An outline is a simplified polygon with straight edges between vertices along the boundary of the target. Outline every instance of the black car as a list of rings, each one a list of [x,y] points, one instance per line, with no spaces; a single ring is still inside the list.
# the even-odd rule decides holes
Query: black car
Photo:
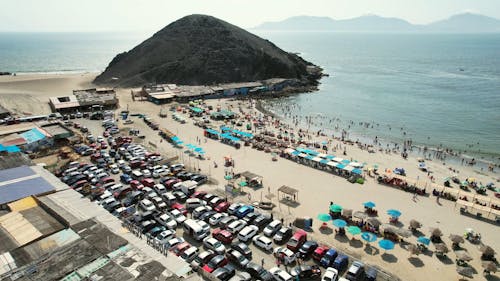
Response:
[[[185,202],[187,199],[187,197],[182,191],[178,190],[172,193],[176,198],[177,200],[181,202]]]
[[[240,242],[236,242],[231,245],[231,249],[235,250],[239,252],[247,258],[250,259],[252,258],[252,252],[250,248],[244,243]]]
[[[276,232],[273,238],[273,241],[277,244],[283,244],[289,240],[292,236],[292,229],[287,227],[282,227],[281,229]]]
[[[270,273],[260,265],[256,263],[252,262],[249,262],[246,267],[246,270],[253,278],[266,281],[269,281],[274,279],[271,273]]]
[[[198,185],[200,185],[206,183],[208,181],[208,177],[204,175],[203,175],[196,174],[192,176],[191,179],[192,180],[198,183]]]
[[[167,177],[163,177],[160,179],[160,183],[164,185],[167,183],[165,182],[171,181],[169,180],[177,179],[176,177],[170,176],[165,176]]]
[[[248,214],[242,219],[246,222],[247,222],[247,225],[252,223],[256,218],[260,216],[260,213],[254,212],[252,212]]]
[[[121,202],[115,201],[113,202],[108,205],[106,205],[105,209],[109,212],[111,213],[116,209],[122,206]]]
[[[202,221],[208,222],[209,218],[218,212],[216,212],[212,210],[208,210],[210,211],[207,211],[201,214],[198,218],[200,220],[204,220]]]
[[[227,259],[232,263],[244,269],[249,262],[249,259],[244,256],[243,254],[236,250],[234,249],[230,249],[226,254]]]
[[[295,280],[297,276],[299,276],[300,280],[319,280],[321,277],[321,269],[316,265],[311,265],[313,266],[307,265],[302,265],[296,267],[292,269],[290,273]]]
[[[181,171],[183,172],[179,172],[177,175],[176,173],[176,177],[184,181],[185,180],[189,179],[190,178],[185,176],[189,174],[190,175],[192,174],[190,173],[185,171]]]
[[[213,276],[219,280],[226,281],[232,278],[235,274],[235,267],[230,264],[228,264],[223,267],[219,268],[212,272],[212,276]]]
[[[318,246],[318,243],[310,240],[311,241],[306,241],[299,250],[299,257],[303,259],[305,259],[309,257],[314,251]]]
[[[216,195],[208,193],[208,194],[205,195],[202,199],[207,202],[210,202],[215,196],[216,198]]]
[[[268,224],[273,220],[271,216],[266,214],[262,214],[256,218],[255,219],[252,224],[257,226],[261,231]]]

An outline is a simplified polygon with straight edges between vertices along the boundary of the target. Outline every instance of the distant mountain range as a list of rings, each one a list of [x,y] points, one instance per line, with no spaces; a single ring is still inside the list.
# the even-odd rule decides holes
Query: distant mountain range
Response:
[[[500,33],[500,20],[482,15],[467,13],[451,16],[450,18],[425,25],[416,25],[398,18],[390,18],[373,15],[367,15],[345,20],[336,20],[328,17],[300,16],[293,17],[277,22],[266,22],[254,28],[256,30],[271,30],[294,31],[326,31],[349,32],[410,32],[449,33]]]

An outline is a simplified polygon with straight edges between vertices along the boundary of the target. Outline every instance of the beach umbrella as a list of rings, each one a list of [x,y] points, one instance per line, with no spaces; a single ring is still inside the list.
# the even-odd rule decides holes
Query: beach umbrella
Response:
[[[443,235],[442,231],[438,228],[431,228],[431,236],[436,237],[441,237]]]
[[[402,213],[398,210],[394,209],[391,209],[387,211],[387,214],[391,216],[392,217],[400,217]]]
[[[369,232],[364,232],[361,234],[361,238],[367,242],[373,242],[377,240],[377,236],[373,233]]]
[[[336,219],[334,220],[333,221],[333,225],[337,227],[342,228],[347,226],[347,222],[344,220],[340,219]]]
[[[459,275],[470,278],[473,278],[474,270],[470,267],[457,266],[456,270]]]
[[[483,255],[488,256],[492,256],[496,253],[495,252],[492,247],[488,246],[483,244],[483,245],[480,246],[480,251],[481,251]]]
[[[349,209],[343,209],[342,211],[342,215],[345,217],[351,217],[353,213],[353,210]]]
[[[349,226],[347,229],[348,232],[353,235],[356,235],[361,233],[361,229],[359,227],[355,226]]]
[[[456,244],[463,243],[464,243],[464,238],[462,236],[454,234],[450,234],[450,236],[449,237],[452,242]]]
[[[410,253],[410,255],[419,255],[421,252],[420,248],[417,246],[413,244],[411,244],[408,246],[408,250]]]
[[[448,246],[447,248],[446,244],[442,243],[437,243],[439,244],[435,244],[436,251],[440,252],[444,254],[448,253],[449,251]]]
[[[342,207],[341,206],[336,204],[332,204],[330,207],[330,211],[334,212],[335,213],[340,213],[342,211]]]
[[[325,222],[329,221],[333,218],[328,214],[318,214],[317,219],[323,222]]]
[[[482,267],[487,271],[492,272],[497,272],[497,265],[492,261],[483,261],[482,263]]]
[[[369,208],[374,208],[376,205],[374,202],[370,201],[363,203],[364,207]]]
[[[430,239],[424,236],[420,236],[420,238],[419,236],[417,240],[420,244],[421,243],[425,245],[429,245],[430,243]]]
[[[406,238],[410,238],[408,237],[412,236],[412,232],[406,229],[401,228],[397,228],[396,231],[396,233],[400,236]]]
[[[378,219],[374,218],[368,218],[367,221],[367,223],[374,227],[377,227],[381,225],[381,223]]]
[[[412,219],[410,222],[410,226],[415,229],[417,229],[421,227],[422,225],[421,223],[416,220]]]
[[[227,175],[223,177],[225,178],[223,179],[230,180],[233,178],[231,175]]]
[[[379,243],[378,243],[381,248],[385,250],[389,250],[394,249],[395,244],[393,244],[395,243],[389,240],[383,239],[384,240],[380,240]]]
[[[456,251],[455,253],[457,257],[457,259],[468,262],[469,260],[470,262],[473,258],[465,251],[461,250],[462,251]]]
[[[239,183],[239,186],[243,187],[247,186],[247,182],[245,181],[243,181]]]
[[[193,150],[196,152],[200,152],[204,150],[200,147],[198,147]]]

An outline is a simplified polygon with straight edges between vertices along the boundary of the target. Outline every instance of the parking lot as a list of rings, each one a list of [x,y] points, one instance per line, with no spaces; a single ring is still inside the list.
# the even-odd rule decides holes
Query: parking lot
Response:
[[[140,170],[153,173],[153,167],[163,165],[164,169],[168,170],[164,177],[146,177],[154,182],[151,186],[153,194],[157,191],[156,186],[161,183],[167,183],[164,179],[169,178],[176,178],[181,171],[177,170],[171,170],[176,161],[165,163],[166,159],[183,157],[183,153],[173,149],[169,150],[163,146],[157,145],[163,141],[161,137],[139,118],[131,118],[134,122],[130,124],[126,124],[121,120],[115,122],[119,130],[109,138],[105,132],[110,130],[111,126],[106,130],[102,120],[98,120],[78,119],[72,120],[67,124],[72,126],[71,122],[79,123],[79,127],[85,127],[89,130],[84,135],[88,144],[91,146],[88,135],[93,135],[92,141],[94,145],[91,148],[93,153],[82,157],[79,161],[81,167],[85,163],[89,164],[98,162],[102,164],[101,166],[107,175],[91,184],[91,190],[100,190],[96,193],[86,194],[95,198],[97,204],[109,207],[110,202],[120,202],[108,210],[117,216],[128,221],[127,225],[139,235],[145,237],[161,252],[165,254],[174,254],[167,251],[169,245],[167,241],[155,241],[153,235],[158,235],[159,233],[148,234],[149,230],[155,229],[158,224],[148,227],[148,232],[140,228],[144,227],[141,223],[151,218],[146,218],[144,206],[138,206],[144,198],[149,198],[152,202],[154,197],[160,198],[160,201],[155,202],[155,209],[159,211],[158,215],[163,214],[169,215],[174,202],[165,202],[167,206],[163,209],[159,210],[158,203],[165,201],[163,194],[149,195],[148,191],[144,192],[147,188],[142,187],[138,189],[138,187],[128,188],[125,194],[120,193],[115,197],[116,191],[111,192],[115,198],[109,197],[103,198],[102,196],[109,188],[113,188],[113,184],[117,184],[121,182],[121,189],[134,185],[130,183],[125,183],[122,177],[124,173],[124,167],[119,167],[119,170],[112,171],[115,164],[126,162],[125,166],[130,165],[134,160],[126,160],[125,154],[118,157],[114,157],[110,160],[105,157],[111,158],[111,149],[115,150],[113,155],[117,155],[119,146],[127,147],[134,143],[139,144],[142,149],[137,149],[146,151],[146,154],[138,154],[142,160],[141,168],[131,168],[134,170]],[[277,259],[272,255],[272,251],[265,251],[252,244],[250,239],[247,243],[252,253],[252,261],[257,264],[262,265],[267,270],[278,265]],[[181,237],[192,246],[198,248],[200,253],[204,251],[203,243],[194,239],[191,235],[185,233],[182,223],[178,222],[177,227],[174,229],[176,237]],[[199,190],[205,190],[224,201],[225,199],[220,186],[204,184],[200,186]],[[288,265],[281,265],[281,268],[290,271],[292,267],[296,267],[298,263],[296,261]],[[307,257],[305,260],[301,260],[301,264],[313,265],[318,263]],[[116,141],[120,135],[127,138],[127,141],[118,145]],[[133,200],[128,197],[135,192],[139,192],[140,196],[137,200]],[[128,139],[130,129],[138,130],[135,137]],[[268,215],[272,215],[255,207],[254,213]],[[176,203],[184,204],[186,199],[180,198],[176,196]],[[140,184],[147,182],[144,176],[137,179]],[[154,162],[152,157],[147,156],[152,153],[155,155],[160,155]],[[196,166],[197,165],[193,164],[190,172],[197,173]],[[210,226],[210,233],[212,233],[219,226]],[[190,212],[185,215],[189,219],[193,218],[193,213]],[[276,219],[284,217],[280,214],[274,213]],[[238,272],[245,271],[245,269],[236,267]],[[102,181],[106,178],[110,178],[107,184]],[[258,235],[262,234],[261,229],[266,226],[264,224],[259,231]],[[103,157],[107,159],[100,162],[97,161]],[[272,247],[275,248],[282,245],[277,245],[273,243]],[[169,185],[167,188],[170,192],[173,188]],[[209,221],[210,216],[206,216],[205,221]],[[142,135],[146,135],[146,138],[137,138]],[[245,280],[234,277],[232,280]],[[97,139],[101,140],[100,136],[102,136],[103,142],[97,141]],[[226,249],[230,249],[230,245],[226,244]],[[238,238],[234,238],[234,242],[238,242]],[[378,280],[384,280],[382,275]],[[181,180],[184,181],[190,180],[187,178]],[[347,266],[341,270],[346,271]],[[283,223],[288,225],[288,220]],[[100,149],[100,147],[106,147],[106,149]],[[205,196],[199,198],[211,198]],[[128,142],[130,145],[123,145]],[[104,185],[106,190],[102,190]],[[209,233],[207,237],[212,237]],[[352,262],[352,257],[348,260]],[[99,157],[95,156],[98,152]],[[135,155],[130,158],[134,159]],[[297,231],[294,227],[293,231]]]

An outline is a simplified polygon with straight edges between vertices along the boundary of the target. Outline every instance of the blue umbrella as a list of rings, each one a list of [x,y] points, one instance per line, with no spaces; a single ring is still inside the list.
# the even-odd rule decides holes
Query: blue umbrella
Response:
[[[391,216],[392,217],[400,217],[402,213],[399,210],[391,209],[387,211],[387,214]]]
[[[336,219],[334,220],[333,221],[333,225],[337,227],[342,228],[347,226],[347,222],[344,220],[340,219]]]
[[[379,243],[378,243],[381,248],[385,250],[389,250],[394,249],[395,244],[393,244],[395,243],[389,240],[383,239],[384,240],[380,240]]]
[[[369,232],[364,232],[361,234],[361,238],[366,241],[369,242],[373,242],[377,240],[377,236],[373,233]]]
[[[370,201],[363,203],[364,207],[369,208],[374,208],[376,205],[374,202]]]
[[[204,150],[200,147],[198,147],[193,150],[197,152],[199,152]]]
[[[427,245],[431,244],[430,243],[430,239],[424,236],[419,236],[421,237],[418,237],[417,241],[420,243]]]

